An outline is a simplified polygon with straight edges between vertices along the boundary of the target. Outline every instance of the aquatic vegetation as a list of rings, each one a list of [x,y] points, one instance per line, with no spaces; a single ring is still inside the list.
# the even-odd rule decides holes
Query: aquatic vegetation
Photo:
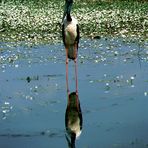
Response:
[[[7,115],[8,117],[10,113],[13,108],[13,107],[10,103],[10,102],[5,101],[4,103],[0,105],[0,112],[2,112],[2,118],[4,121],[7,117]]]
[[[106,2],[94,1],[90,3],[86,0],[81,1],[77,1],[74,6],[73,10],[73,14],[78,18],[81,30],[81,37],[89,37],[93,38],[98,39],[102,36],[116,36],[129,37],[142,40],[146,39],[147,35],[148,19],[147,13],[148,7],[146,2],[130,1],[124,1]],[[53,0],[51,1],[39,1],[35,2],[33,0],[29,2],[27,0],[23,2],[19,1],[9,2],[9,1],[0,4],[0,40],[17,41],[25,41],[38,43],[39,42],[48,42],[52,41],[57,42],[61,41],[61,20],[63,13],[63,9],[64,1],[58,2]]]

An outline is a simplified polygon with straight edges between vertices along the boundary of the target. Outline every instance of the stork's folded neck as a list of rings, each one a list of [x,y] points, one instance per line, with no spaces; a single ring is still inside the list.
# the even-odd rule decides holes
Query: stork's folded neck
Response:
[[[69,14],[67,14],[67,21],[71,22],[72,20],[71,15]]]

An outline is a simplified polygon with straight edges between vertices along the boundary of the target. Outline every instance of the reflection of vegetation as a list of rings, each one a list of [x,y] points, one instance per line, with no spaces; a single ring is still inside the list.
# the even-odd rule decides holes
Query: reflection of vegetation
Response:
[[[72,13],[78,18],[81,28],[81,36],[98,38],[99,36],[110,35],[116,35],[132,37],[145,38],[147,33],[145,28],[148,27],[147,14],[148,6],[146,0],[140,1],[126,0],[122,1],[118,0],[93,0],[90,4],[89,0],[74,1],[75,3]],[[12,0],[14,1],[6,0],[1,0],[0,9],[0,40],[17,40],[40,41],[52,41],[53,39],[59,41],[61,34],[61,21],[63,10],[64,0],[59,1],[53,0],[52,1],[44,0],[45,1],[40,0],[34,1],[36,0]]]

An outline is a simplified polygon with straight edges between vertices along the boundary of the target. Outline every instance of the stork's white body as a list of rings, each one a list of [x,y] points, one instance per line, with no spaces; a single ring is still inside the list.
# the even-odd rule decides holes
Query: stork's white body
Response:
[[[78,25],[78,21],[73,17],[71,17],[72,19],[72,21],[67,21],[67,19],[65,18],[63,23],[64,27],[63,30],[64,28],[64,43],[67,49],[67,53],[69,58],[72,59],[76,59],[77,55],[77,46],[76,39],[78,35],[77,29]]]
[[[72,16],[72,21],[70,22],[65,19],[64,20],[63,24],[64,24],[65,39],[66,46],[67,45],[74,45],[77,35],[77,27],[78,23],[76,19],[73,17]]]

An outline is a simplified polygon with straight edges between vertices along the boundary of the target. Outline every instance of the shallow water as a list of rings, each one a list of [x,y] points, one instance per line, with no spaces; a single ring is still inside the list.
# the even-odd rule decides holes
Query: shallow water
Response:
[[[147,114],[148,110],[147,106],[148,102],[148,43],[142,43],[128,42],[121,39],[107,39],[95,40],[83,39],[80,43],[78,62],[78,93],[82,111],[83,121],[82,132],[80,136],[75,142],[76,148],[144,148],[148,147],[148,135],[147,131],[148,127],[148,118]],[[0,43],[0,148],[57,148],[61,147],[66,148],[68,144],[65,136],[66,132],[65,127],[65,114],[67,103],[65,72],[65,51],[62,44],[30,46],[26,43],[24,43],[17,45],[13,43]],[[74,68],[74,64],[71,60],[69,63],[69,86],[71,92],[75,91]]]

